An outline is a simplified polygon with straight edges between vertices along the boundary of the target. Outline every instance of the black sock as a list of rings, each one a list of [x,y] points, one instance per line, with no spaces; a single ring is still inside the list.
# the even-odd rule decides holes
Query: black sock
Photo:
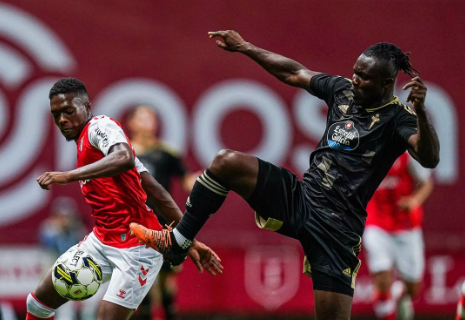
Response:
[[[222,205],[229,191],[226,187],[224,187],[220,180],[212,174],[210,170],[207,169],[202,175],[198,177],[186,203],[186,211],[180,222],[176,227],[176,230],[186,238],[192,240],[200,230],[211,215],[213,215]]]
[[[176,318],[176,310],[174,300],[174,294],[170,292],[163,292],[162,297],[162,305],[165,312],[165,316],[166,320],[175,320]]]

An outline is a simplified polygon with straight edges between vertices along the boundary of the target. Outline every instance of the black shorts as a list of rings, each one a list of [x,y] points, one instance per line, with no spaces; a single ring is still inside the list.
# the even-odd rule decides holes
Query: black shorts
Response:
[[[274,165],[259,158],[259,171],[256,189],[248,201],[249,205],[256,211],[255,217],[257,225],[261,228],[271,230],[300,241],[306,256],[304,263],[304,273],[312,277],[314,290],[330,291],[353,296],[355,281],[360,265],[360,260],[356,257],[360,251],[361,241],[361,236],[347,229],[340,221],[339,216],[327,209],[312,205],[309,187],[295,175],[288,170]]]

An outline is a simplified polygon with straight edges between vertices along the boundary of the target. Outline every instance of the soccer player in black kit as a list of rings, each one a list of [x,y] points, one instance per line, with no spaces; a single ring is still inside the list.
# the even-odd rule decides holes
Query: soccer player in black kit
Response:
[[[175,229],[170,228],[157,232],[133,223],[131,228],[138,238],[162,253],[168,259],[179,260],[208,218],[219,209],[230,189],[244,198],[255,211],[255,219],[260,228],[272,230],[300,241],[306,256],[305,264],[307,273],[312,276],[317,320],[349,320],[356,277],[360,265],[357,255],[360,250],[366,215],[365,206],[397,157],[407,150],[424,167],[435,168],[439,161],[439,141],[425,110],[424,104],[426,89],[416,70],[412,68],[408,56],[393,44],[379,43],[366,49],[355,62],[352,79],[311,71],[296,61],[257,47],[246,41],[234,30],[209,32],[210,38],[220,37],[216,44],[224,50],[243,53],[255,61],[271,74],[286,84],[302,88],[326,102],[329,108],[325,132],[315,151],[310,155],[310,166],[301,181],[290,171],[244,153],[228,150],[220,151],[203,174],[197,180],[186,204],[187,211]],[[401,103],[393,94],[395,82],[399,69],[413,77],[402,89],[411,89],[407,101],[412,102],[414,109]]]

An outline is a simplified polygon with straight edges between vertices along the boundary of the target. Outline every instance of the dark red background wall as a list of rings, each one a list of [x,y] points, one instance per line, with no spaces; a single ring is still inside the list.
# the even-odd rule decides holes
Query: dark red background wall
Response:
[[[360,53],[370,45],[382,41],[394,42],[405,51],[412,51],[411,60],[424,79],[442,88],[452,100],[457,125],[454,130],[457,154],[456,179],[438,184],[426,207],[425,236],[429,248],[464,248],[462,233],[464,225],[463,210],[465,152],[461,145],[465,112],[461,106],[464,99],[463,76],[465,3],[461,1],[370,1],[366,0],[344,1],[213,1],[74,1],[44,1],[9,0],[3,1],[41,21],[60,39],[74,58],[76,66],[68,72],[46,70],[36,63],[29,52],[9,38],[0,35],[0,41],[29,58],[34,68],[24,83],[13,89],[0,85],[9,103],[9,114],[5,131],[0,136],[0,151],[18,124],[19,115],[16,106],[26,85],[48,76],[71,76],[82,79],[86,84],[92,100],[115,82],[130,78],[148,78],[158,81],[174,91],[184,104],[190,130],[193,109],[201,96],[214,85],[229,79],[241,79],[252,80],[268,87],[283,100],[293,128],[290,150],[299,145],[315,145],[318,141],[307,137],[296,125],[293,104],[298,90],[280,83],[245,56],[221,51],[207,35],[208,30],[235,29],[246,39],[257,45],[293,58],[311,69],[351,77],[352,65]],[[255,229],[252,212],[242,200],[233,195],[223,208],[200,234],[201,238],[219,247],[230,247],[233,243],[243,248],[251,241],[270,243],[288,242],[270,233],[262,233]],[[244,111],[231,114],[223,123],[220,134],[226,146],[247,152],[262,140],[262,125],[255,115]],[[38,225],[49,213],[46,205],[36,209],[25,219],[11,224],[0,225],[0,243],[36,243]],[[25,178],[34,168],[42,167],[52,171],[56,163],[56,138],[54,125],[50,122],[43,130],[46,143],[33,165],[17,172],[17,181]],[[77,199],[89,225],[92,223],[89,210],[82,200],[77,183],[69,186],[54,186],[51,196],[70,195]],[[202,165],[193,151],[192,132],[188,131],[186,162],[192,170],[203,169]],[[4,184],[0,183],[0,196],[17,187],[15,180]],[[186,196],[176,187],[173,193],[176,200],[182,206]],[[289,152],[282,165],[296,171]],[[409,79],[401,74],[399,84],[406,83]],[[24,201],[28,201],[28,195],[24,194]],[[452,141],[440,141],[446,145]],[[27,132],[32,136],[38,132]]]

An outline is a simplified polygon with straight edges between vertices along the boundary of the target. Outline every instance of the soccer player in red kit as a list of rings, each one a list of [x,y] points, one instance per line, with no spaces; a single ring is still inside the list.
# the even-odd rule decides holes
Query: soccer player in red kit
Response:
[[[378,319],[389,320],[397,318],[401,320],[413,319],[413,310],[412,299],[418,295],[424,272],[424,247],[422,233],[423,210],[422,205],[432,192],[433,188],[433,181],[431,175],[431,170],[424,168],[411,158],[408,153],[404,153],[396,160],[385,178],[373,196],[367,207],[366,229],[363,238],[367,254],[368,266],[374,282],[374,310]],[[394,270],[399,280],[394,281]]]
[[[455,320],[461,320],[465,319],[465,282],[464,280],[461,287],[459,300],[457,305],[457,309],[456,316]]]
[[[183,215],[169,194],[149,173],[136,157],[129,141],[118,122],[106,116],[93,116],[86,88],[82,82],[73,78],[64,78],[54,84],[49,93],[51,112],[57,126],[68,141],[74,140],[77,145],[77,169],[66,172],[46,172],[36,179],[43,189],[49,190],[53,184],[65,184],[75,181],[79,181],[85,200],[92,208],[92,215],[96,221],[93,230],[85,239],[75,246],[91,254],[101,267],[104,282],[111,281],[99,309],[98,320],[127,320],[138,306],[154,282],[163,262],[163,256],[152,248],[142,246],[129,230],[129,222],[134,221],[147,225],[156,230],[161,230],[161,226],[152,210],[144,204],[148,195],[168,221],[177,223]],[[33,292],[27,298],[27,320],[38,319],[53,319],[56,309],[68,301],[59,295],[54,288],[50,269]],[[196,242],[189,254],[201,273],[205,267],[212,275],[223,272],[220,260],[212,250],[200,242]]]

